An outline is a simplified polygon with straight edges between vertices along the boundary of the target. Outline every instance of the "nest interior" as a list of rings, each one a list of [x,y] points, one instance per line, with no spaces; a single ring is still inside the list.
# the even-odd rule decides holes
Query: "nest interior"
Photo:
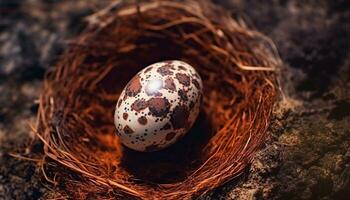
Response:
[[[164,199],[190,198],[214,188],[241,174],[265,139],[268,126],[277,92],[276,72],[280,62],[271,41],[260,33],[248,28],[242,20],[232,18],[229,13],[207,1],[165,1],[154,0],[134,3],[127,1],[116,1],[106,8],[88,17],[89,26],[79,37],[72,41],[54,69],[45,78],[35,131],[43,142],[45,155],[42,170],[46,179],[56,185],[68,195],[82,200],[90,196],[102,198],[126,197]],[[155,62],[174,59],[182,60],[191,64],[200,74],[204,82],[203,102],[200,114],[194,126],[183,139],[167,149],[158,152],[142,153],[129,150],[121,145],[116,135],[113,120],[115,105],[120,93],[129,80],[141,69]]]

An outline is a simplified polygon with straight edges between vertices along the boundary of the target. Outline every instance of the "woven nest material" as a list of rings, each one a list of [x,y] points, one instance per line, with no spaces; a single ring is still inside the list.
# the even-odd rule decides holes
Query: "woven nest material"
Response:
[[[249,163],[267,136],[266,132],[277,95],[276,72],[280,62],[273,45],[269,39],[258,32],[248,28],[242,20],[235,20],[226,11],[206,1],[167,1],[153,0],[134,3],[127,1],[116,1],[106,8],[88,17],[89,25],[86,31],[72,42],[68,50],[64,53],[53,71],[47,74],[44,83],[44,89],[41,96],[37,124],[34,128],[43,142],[45,155],[42,167],[46,179],[55,184],[65,193],[75,199],[85,199],[89,197],[101,199],[128,197],[147,199],[189,199],[206,192],[240,175]],[[191,64],[200,74],[204,83],[204,94],[201,112],[193,128],[181,141],[163,151],[148,153],[134,152],[123,147],[116,136],[113,118],[115,104],[121,91],[126,84],[139,70],[155,62],[173,59],[182,60]]]

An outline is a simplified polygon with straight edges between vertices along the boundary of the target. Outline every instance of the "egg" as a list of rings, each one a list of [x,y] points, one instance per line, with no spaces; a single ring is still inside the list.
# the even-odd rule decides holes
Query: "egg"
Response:
[[[174,143],[184,136],[193,125],[199,113],[202,96],[202,90],[203,86],[201,78],[194,68],[185,62],[176,60],[159,62],[146,67],[136,74],[129,82],[122,91],[117,103],[115,111],[114,120],[118,135],[122,144],[131,149],[143,152],[147,152],[160,150]]]

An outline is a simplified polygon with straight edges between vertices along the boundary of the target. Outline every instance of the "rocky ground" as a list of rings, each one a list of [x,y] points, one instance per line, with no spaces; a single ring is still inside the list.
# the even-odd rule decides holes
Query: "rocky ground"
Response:
[[[281,80],[286,98],[276,112],[269,131],[271,136],[262,150],[256,157],[252,165],[244,176],[198,198],[201,199],[348,199],[350,195],[350,49],[350,2],[346,0],[308,0],[304,1],[290,0],[214,0],[234,13],[243,16],[249,23],[273,39],[277,46],[285,64],[281,72]],[[16,159],[8,154],[16,149],[25,147],[33,137],[28,130],[27,124],[34,121],[37,108],[35,100],[39,96],[43,76],[64,49],[68,40],[81,31],[84,26],[84,17],[100,7],[108,1],[101,1],[9,0],[0,0],[0,184],[0,199],[47,199],[55,193],[41,181],[39,170],[35,167],[35,163]],[[40,144],[33,150],[40,149]]]

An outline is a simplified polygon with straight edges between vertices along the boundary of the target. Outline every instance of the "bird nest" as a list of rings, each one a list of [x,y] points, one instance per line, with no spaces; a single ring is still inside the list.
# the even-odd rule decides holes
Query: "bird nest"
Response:
[[[272,43],[267,37],[247,27],[243,21],[232,17],[229,13],[207,1],[186,0],[182,1],[158,0],[133,3],[129,1],[117,1],[87,18],[89,24],[84,32],[72,42],[52,71],[47,74],[44,81],[44,88],[40,98],[40,103],[35,131],[44,144],[44,161],[42,167],[45,178],[57,186],[59,190],[76,199],[96,198],[101,199],[118,198],[166,199],[189,199],[206,192],[240,175],[251,161],[255,153],[267,137],[266,132],[277,95],[276,71],[279,65],[279,59]],[[204,85],[202,107],[196,123],[186,136],[174,145],[161,151],[145,153],[132,151],[122,146],[116,134],[113,117],[116,102],[123,88],[134,75],[143,68],[155,62],[174,59],[184,61],[192,65],[201,75]]]

